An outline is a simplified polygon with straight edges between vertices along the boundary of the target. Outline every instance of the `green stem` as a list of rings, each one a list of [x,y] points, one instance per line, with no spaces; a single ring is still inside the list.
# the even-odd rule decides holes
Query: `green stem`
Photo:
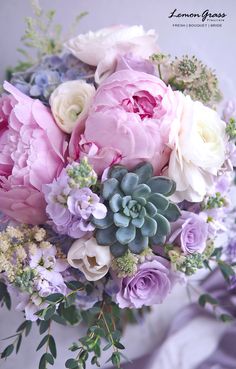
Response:
[[[158,65],[158,70],[160,79],[162,79],[161,67],[159,63]]]

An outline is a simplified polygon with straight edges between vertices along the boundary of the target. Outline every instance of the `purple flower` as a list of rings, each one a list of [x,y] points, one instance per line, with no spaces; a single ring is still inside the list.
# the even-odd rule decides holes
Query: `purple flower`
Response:
[[[65,271],[68,267],[68,263],[64,260],[56,259],[56,246],[52,246],[47,248],[42,249],[38,248],[36,252],[31,256],[29,265],[32,269],[36,270],[41,278],[49,282],[54,286],[58,285],[63,284],[64,281],[61,273]]]
[[[100,204],[100,198],[87,187],[82,188],[74,187],[76,188],[70,186],[71,178],[69,177],[67,169],[70,168],[70,164],[67,168],[62,171],[59,177],[50,184],[44,186],[43,190],[47,204],[46,211],[50,218],[53,229],[60,234],[65,234],[77,239],[82,237],[93,231],[94,227],[90,221],[91,215],[98,219],[103,219],[106,215],[107,210],[104,204]]]
[[[149,60],[138,57],[131,54],[127,54],[123,56],[121,55],[120,55],[117,61],[116,71],[122,70],[126,69],[139,71],[154,75],[155,73],[155,69],[153,64]]]
[[[88,188],[84,188],[80,189],[72,190],[67,200],[67,205],[70,212],[72,214],[79,218],[87,220],[93,215],[96,219],[103,219],[106,215],[106,207],[99,202],[99,197]]]
[[[236,99],[232,100],[229,100],[226,104],[224,108],[223,115],[224,120],[225,120],[227,124],[231,118],[232,118],[236,119]]]
[[[202,214],[195,214],[187,211],[183,211],[181,216],[176,222],[172,224],[172,231],[168,243],[174,243],[174,245],[180,246],[184,254],[191,254],[196,252],[201,253],[205,250],[208,233],[208,225]]]
[[[159,304],[163,302],[163,301],[170,292],[172,288],[174,280],[173,275],[170,270],[170,263],[166,259],[157,256],[151,261],[147,261],[140,265],[136,274],[131,277],[127,277],[123,278],[120,282],[120,290],[116,296],[116,300],[120,308],[140,308],[145,305],[150,306],[154,304]]]

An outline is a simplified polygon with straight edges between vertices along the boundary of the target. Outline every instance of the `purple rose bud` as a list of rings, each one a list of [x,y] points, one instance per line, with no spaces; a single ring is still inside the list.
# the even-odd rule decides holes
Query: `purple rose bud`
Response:
[[[205,250],[208,233],[208,225],[204,217],[199,214],[195,214],[187,211],[183,211],[181,216],[176,222],[172,224],[172,231],[168,243],[172,243],[176,245],[180,246],[184,254],[201,253]]]
[[[174,274],[170,270],[170,263],[166,259],[157,256],[151,261],[147,261],[141,264],[138,269],[137,273],[131,277],[127,277],[123,278],[120,282],[120,290],[116,296],[116,300],[120,308],[140,308],[145,305],[146,306],[150,306],[154,304],[158,304],[162,303],[171,290],[174,282]]]

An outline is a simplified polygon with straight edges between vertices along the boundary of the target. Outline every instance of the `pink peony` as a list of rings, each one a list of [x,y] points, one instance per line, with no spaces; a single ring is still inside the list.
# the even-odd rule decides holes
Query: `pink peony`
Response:
[[[46,206],[44,197],[41,191],[43,185],[51,182],[60,172],[63,167],[64,157],[66,150],[66,136],[59,129],[55,123],[48,109],[40,101],[31,99],[7,82],[4,82],[4,88],[12,95],[7,95],[0,98],[0,210],[9,217],[23,223],[36,224],[44,222],[47,219],[45,210]]]
[[[146,73],[133,70],[120,70],[115,73],[106,80],[99,88],[95,96],[93,105],[86,121],[84,133],[82,136],[80,127],[75,128],[70,141],[70,155],[74,160],[86,155],[98,174],[102,173],[104,169],[113,164],[119,163],[131,168],[144,161],[150,161],[154,168],[155,174],[159,174],[168,161],[170,152],[167,146],[170,128],[171,124],[175,118],[178,105],[176,94],[157,77]]]

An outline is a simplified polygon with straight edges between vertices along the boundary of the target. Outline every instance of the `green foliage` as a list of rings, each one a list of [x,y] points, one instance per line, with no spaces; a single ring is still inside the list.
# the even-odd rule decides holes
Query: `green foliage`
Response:
[[[15,334],[9,337],[7,337],[3,340],[7,340],[13,338],[15,338],[14,339],[13,343],[9,344],[3,351],[0,356],[2,360],[10,356],[14,351],[15,348],[16,353],[18,353],[21,346],[23,335],[28,336],[31,330],[32,326],[32,322],[27,320],[25,320],[17,329]]]
[[[9,311],[11,308],[11,299],[9,293],[8,293],[6,285],[1,281],[0,282],[0,305],[1,307],[5,305]]]
[[[226,133],[229,137],[232,140],[236,139],[236,120],[234,118],[230,118],[230,119],[227,125],[226,126]]]
[[[92,365],[100,366],[99,358],[101,357],[101,351],[106,351],[112,349],[112,353],[107,361],[111,361],[116,368],[120,368],[121,355],[120,350],[124,350],[124,347],[120,341],[121,333],[118,328],[120,323],[120,311],[116,304],[115,304],[109,300],[105,300],[101,303],[96,304],[94,308],[87,311],[85,315],[81,314],[85,319],[87,325],[88,323],[88,328],[87,335],[79,339],[79,341],[71,346],[70,350],[77,353],[76,357],[67,360],[65,366],[68,368],[75,369],[86,368],[86,363],[92,355],[91,362]],[[104,339],[106,341],[105,346],[103,343]]]
[[[217,192],[216,193],[214,196],[210,196],[205,199],[202,205],[203,210],[213,209],[218,208],[225,207],[227,205],[226,200],[225,198],[221,196],[221,193]]]
[[[224,322],[231,322],[235,320],[236,319],[232,316],[228,314],[221,314],[220,316],[220,320]]]
[[[78,16],[77,15],[71,25],[69,32],[63,38],[62,31],[62,25],[55,23],[56,10],[44,11],[40,6],[38,0],[31,0],[31,3],[33,11],[33,17],[25,17],[26,28],[25,32],[21,39],[23,46],[22,48],[17,49],[18,51],[24,59],[19,61],[16,67],[8,69],[7,74],[8,79],[10,79],[13,73],[16,72],[24,71],[38,63],[45,55],[50,55],[62,52],[63,42],[74,34],[81,19],[89,13],[85,12],[81,12]],[[36,53],[36,58],[32,56],[28,49],[33,49]]]
[[[165,247],[165,251],[170,258],[172,264],[176,266],[174,267],[179,271],[187,275],[188,276],[193,275],[197,270],[202,268],[204,267],[204,263],[207,259],[205,254],[196,253],[185,255],[182,254],[180,249],[177,247],[172,246],[174,245],[166,245]]]
[[[227,282],[229,282],[230,278],[234,276],[235,275],[235,271],[234,271],[233,267],[226,262],[222,260],[218,260],[218,266],[223,276]]]
[[[25,268],[23,272],[17,276],[14,283],[17,288],[18,288],[23,292],[25,291],[32,295],[33,291],[33,287],[34,283],[35,271],[30,268]]]
[[[213,305],[217,305],[218,303],[218,301],[210,295],[208,294],[204,294],[199,297],[199,305],[203,306],[204,308],[207,303]]]

